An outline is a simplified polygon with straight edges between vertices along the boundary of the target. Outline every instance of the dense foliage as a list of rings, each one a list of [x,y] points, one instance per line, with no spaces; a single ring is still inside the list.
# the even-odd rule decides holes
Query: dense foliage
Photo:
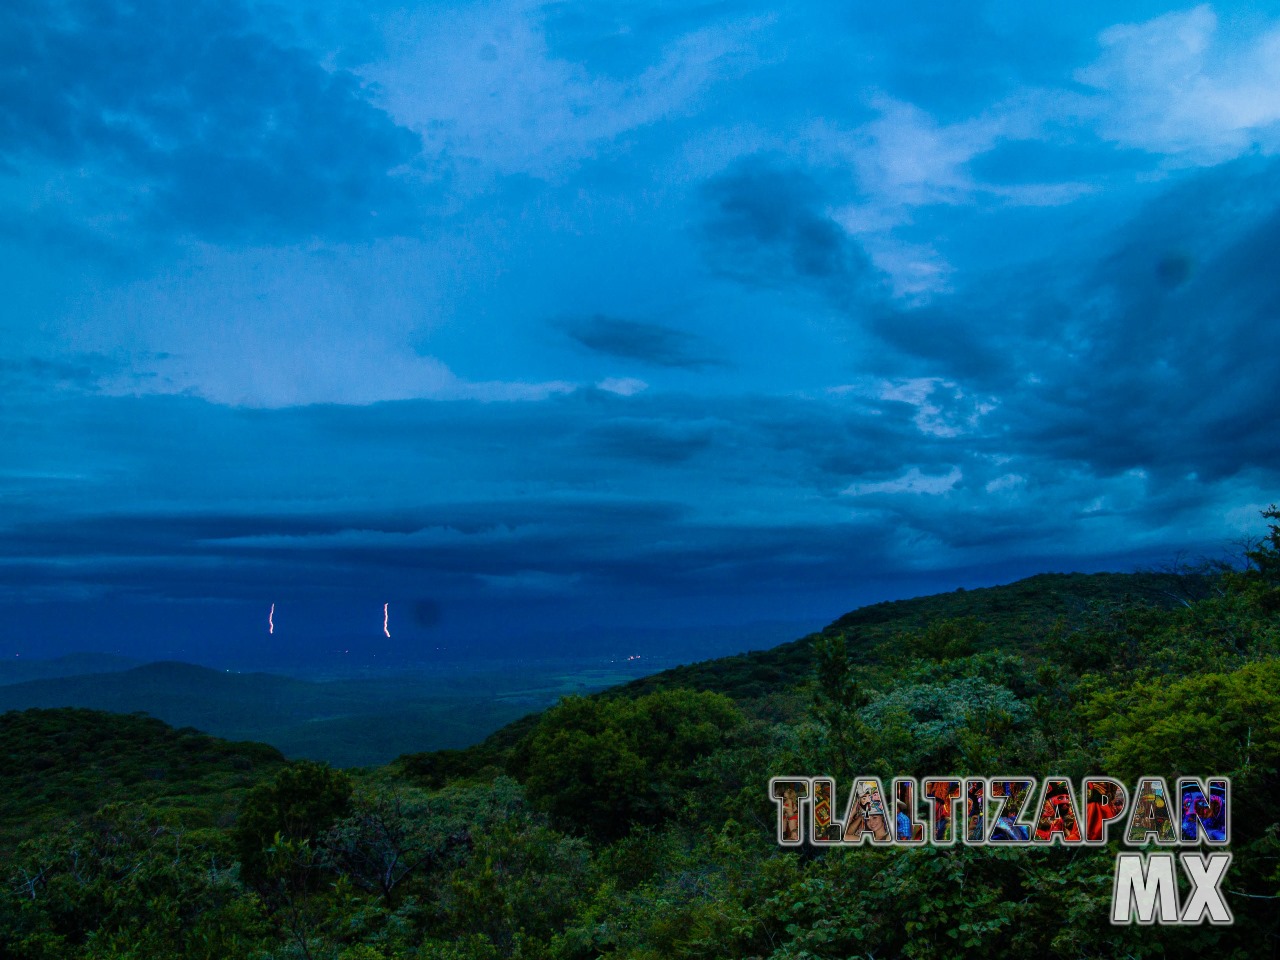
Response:
[[[676,670],[590,698],[572,698],[467,750],[406,756],[384,769],[342,772],[311,763],[286,764],[269,748],[218,741],[143,718],[79,711],[29,711],[0,717],[0,755],[7,761],[0,816],[0,956],[19,958],[311,958],[315,960],[676,958],[1013,957],[1273,956],[1280,941],[1280,828],[1272,799],[1280,789],[1280,533],[1275,525],[1241,568],[1189,575],[1051,575],[1011,585],[864,608],[794,645]],[[1107,922],[1115,848],[781,849],[774,841],[775,812],[765,790],[770,775],[830,773],[846,788],[854,774],[1012,774],[1049,775],[1228,774],[1233,781],[1234,860],[1226,884],[1234,927],[1113,927]]]

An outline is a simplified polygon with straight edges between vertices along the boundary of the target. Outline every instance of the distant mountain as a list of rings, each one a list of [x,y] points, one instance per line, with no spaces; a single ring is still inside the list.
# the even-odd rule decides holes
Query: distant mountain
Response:
[[[609,691],[605,695],[638,696],[656,689],[681,687],[725,693],[742,702],[758,699],[807,681],[811,677],[814,639],[821,635],[842,635],[854,660],[867,663],[883,654],[881,646],[903,631],[917,630],[940,619],[974,618],[984,625],[985,649],[1034,650],[1057,621],[1071,627],[1096,605],[1139,602],[1167,608],[1204,597],[1209,580],[1201,576],[1158,573],[1038,574],[1009,584],[878,603],[847,613],[816,634],[768,649],[705,661],[658,672]]]
[[[1209,581],[1203,576],[1145,572],[1141,573],[1039,574],[1008,584],[877,603],[847,613],[817,633],[772,647],[673,667],[610,688],[597,695],[605,697],[639,697],[657,690],[683,688],[727,694],[750,712],[771,719],[792,719],[809,704],[802,689],[813,680],[815,639],[824,636],[843,636],[854,662],[871,663],[885,654],[884,646],[897,635],[942,619],[973,618],[983,624],[983,647],[1027,652],[1036,650],[1047,633],[1059,622],[1065,627],[1078,626],[1095,606],[1138,603],[1167,608],[1205,597]],[[529,716],[495,732],[473,751],[484,758],[508,749],[534,726],[537,716]]]
[[[513,671],[498,677],[425,679],[411,676],[317,682],[263,673],[233,673],[177,662],[159,662],[111,672],[47,678],[0,686],[0,712],[33,708],[79,707],[116,713],[146,713],[176,727],[192,727],[227,739],[260,741],[275,746],[291,758],[322,759],[343,767],[379,764],[407,752],[464,747],[533,710],[550,705],[566,692],[600,689],[603,676],[542,677],[543,685],[524,690],[530,678]]]
[[[91,674],[100,674],[127,670],[139,665],[140,661],[131,658],[105,653],[81,652],[50,659],[24,659],[17,657],[0,660],[0,685],[5,685],[35,680]]]
[[[600,692],[607,697],[636,697],[663,688],[685,687],[726,693],[749,710],[773,717],[786,716],[805,700],[796,696],[812,675],[814,635],[770,648],[698,662],[635,679],[595,669],[541,668],[519,662],[486,674],[429,677],[406,675],[318,682],[265,673],[233,673],[173,661],[125,668],[124,658],[85,654],[32,664],[55,675],[0,685],[0,711],[34,708],[80,707],[128,714],[142,711],[177,727],[193,727],[222,738],[268,742],[289,757],[325,760],[344,767],[383,764],[401,755],[470,747],[489,737],[486,749],[509,747],[533,723],[536,711],[554,704],[563,694]],[[855,660],[875,658],[896,634],[941,618],[974,617],[984,624],[985,645],[1032,650],[1057,619],[1070,624],[1095,605],[1134,599],[1165,606],[1184,601],[1204,585],[1195,578],[1158,574],[1045,574],[1001,586],[874,604],[844,615],[822,632],[843,635]],[[97,673],[65,674],[95,663],[107,665]]]

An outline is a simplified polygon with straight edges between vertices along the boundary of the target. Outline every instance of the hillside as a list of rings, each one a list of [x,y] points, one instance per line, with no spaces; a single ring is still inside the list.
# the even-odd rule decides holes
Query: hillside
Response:
[[[40,660],[24,659],[16,657],[0,660],[0,686],[36,680],[121,671],[139,666],[139,661],[127,657],[102,653],[83,652],[69,654],[59,657]]]
[[[145,717],[72,709],[15,711],[0,716],[0,756],[10,774],[0,789],[0,855],[10,883],[0,887],[0,955],[21,958],[309,956],[329,960],[567,960],[750,957],[789,960],[859,956],[1200,956],[1214,950],[1238,957],[1277,934],[1273,797],[1280,756],[1280,585],[1253,570],[1212,579],[1145,575],[1046,575],[999,587],[879,604],[853,611],[817,634],[768,650],[679,667],[524,717],[471,748],[407,753],[383,768],[344,772],[308,762],[287,765],[272,747],[221,740]],[[807,771],[830,773],[845,785],[851,773],[1058,774],[1221,774],[1232,778],[1234,928],[1114,927],[1106,921],[1116,842],[1105,848],[997,849],[985,847],[795,850],[778,847],[768,778]],[[284,727],[306,714],[331,720],[375,689],[156,664],[119,673],[36,681],[0,689],[30,700],[73,696],[123,708],[143,696],[157,709]],[[413,702],[409,681],[374,713],[359,715],[378,746],[426,740],[396,714]],[[1280,532],[1256,563],[1280,574]]]
[[[885,654],[885,644],[903,632],[919,630],[932,622],[974,617],[983,627],[978,648],[1037,655],[1051,630],[1076,630],[1098,610],[1134,602],[1165,610],[1204,597],[1208,588],[1205,576],[1156,573],[1039,574],[1004,585],[871,604],[847,613],[817,633],[764,650],[753,651],[675,667],[603,691],[596,696],[607,698],[636,698],[659,690],[680,688],[724,694],[736,700],[747,712],[774,719],[794,719],[809,701],[800,694],[812,684],[815,657],[814,644],[820,638],[842,637],[855,663],[873,664]],[[528,716],[492,734],[479,749],[488,758],[493,751],[508,748],[531,729],[538,717]]]
[[[154,718],[78,709],[32,710],[0,714],[0,756],[6,775],[0,779],[0,851],[56,826],[65,819],[84,817],[108,802],[146,803],[182,813],[189,825],[226,825],[233,818],[245,789],[285,765],[278,750],[263,744],[230,742],[188,729],[179,731]]]
[[[855,662],[870,663],[885,653],[881,646],[902,632],[919,630],[931,622],[946,619],[976,618],[984,627],[978,649],[997,649],[1037,654],[1047,633],[1057,625],[1069,630],[1079,626],[1098,606],[1140,602],[1165,609],[1205,595],[1204,577],[1156,573],[1038,574],[1009,584],[878,603],[850,611],[816,634],[772,648],[683,666],[640,679],[610,691],[610,695],[638,695],[657,689],[681,687],[724,693],[744,702],[759,700],[807,682],[812,669],[814,640],[819,637],[843,637]]]

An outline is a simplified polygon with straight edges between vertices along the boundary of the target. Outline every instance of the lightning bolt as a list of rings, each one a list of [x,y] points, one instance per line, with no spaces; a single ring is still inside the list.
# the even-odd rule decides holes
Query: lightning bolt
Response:
[[[390,638],[388,623],[389,623],[389,603],[384,603],[384,633],[386,637]]]
[[[274,608],[275,606],[273,602],[270,609],[268,618],[269,628],[269,634],[274,634],[274,623],[273,619],[274,615]]]

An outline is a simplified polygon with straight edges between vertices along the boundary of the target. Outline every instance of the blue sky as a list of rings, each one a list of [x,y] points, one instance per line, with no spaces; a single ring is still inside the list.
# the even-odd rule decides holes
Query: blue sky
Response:
[[[1276,499],[1280,462],[1275,397],[1280,361],[1280,17],[1264,5],[810,4],[802,10],[752,3],[247,4],[230,0],[16,3],[0,10],[0,605],[7,656],[94,647],[212,662],[276,644],[418,655],[442,645],[531,649],[556,632],[787,620],[818,625],[861,603],[1056,570],[1125,569],[1223,549],[1262,528],[1257,511]],[[381,635],[382,603],[397,615],[394,644]],[[264,639],[265,610],[275,602],[278,634]]]

